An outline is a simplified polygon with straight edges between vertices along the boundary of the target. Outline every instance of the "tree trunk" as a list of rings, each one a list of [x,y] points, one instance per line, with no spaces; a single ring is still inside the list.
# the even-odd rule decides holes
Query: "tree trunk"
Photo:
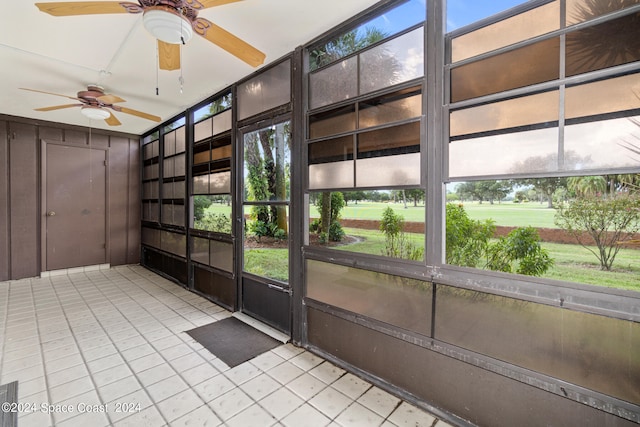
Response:
[[[328,234],[330,226],[331,220],[331,192],[323,192],[321,197],[322,197],[321,222],[321,227],[320,231]]]

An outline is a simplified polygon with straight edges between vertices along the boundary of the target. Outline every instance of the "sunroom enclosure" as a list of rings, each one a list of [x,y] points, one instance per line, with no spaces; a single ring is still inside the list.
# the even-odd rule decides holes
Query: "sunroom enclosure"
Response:
[[[610,213],[621,199],[632,216],[640,207],[640,1],[556,0],[513,1],[511,9],[451,31],[444,25],[459,20],[453,3],[448,10],[443,0],[384,1],[170,120],[142,137],[142,264],[231,310],[241,311],[291,335],[293,341],[460,425],[632,425],[640,421],[640,253],[636,246],[638,214],[611,245],[618,259],[600,272],[592,243],[573,241],[570,230],[560,230],[563,210],[588,200]],[[533,239],[525,254],[511,257],[505,248],[523,241],[525,235]],[[567,238],[559,243],[547,236],[554,234]]]

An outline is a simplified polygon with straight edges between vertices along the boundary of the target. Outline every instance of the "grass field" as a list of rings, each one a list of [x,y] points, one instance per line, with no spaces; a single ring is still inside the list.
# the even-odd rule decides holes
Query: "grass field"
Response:
[[[556,263],[543,277],[573,282],[626,289],[640,290],[640,250],[622,249],[616,257],[613,271],[601,271],[596,257],[588,250],[578,245],[543,243],[543,247],[547,249]],[[465,209],[471,218],[479,220],[493,219],[497,225],[508,226],[528,226],[550,228],[556,228],[553,221],[555,210],[538,203],[516,204],[508,202],[493,205],[486,203],[469,202],[464,204]],[[379,220],[384,209],[390,206],[398,213],[404,216],[405,221],[424,222],[425,212],[424,205],[415,207],[410,202],[406,210],[401,203],[385,203],[359,202],[350,204],[342,210],[342,217],[346,219],[356,219]],[[247,269],[257,274],[268,276],[281,280],[287,280],[287,249],[255,249],[246,253]],[[337,246],[335,249],[377,255],[382,255],[384,248],[384,236],[380,231],[351,228],[344,228],[347,235],[360,237],[358,242],[347,245]],[[418,247],[424,247],[424,235],[420,234],[407,233],[407,237]],[[215,204],[207,209],[212,212],[230,214],[231,206]],[[313,218],[319,216],[314,206],[309,209]]]

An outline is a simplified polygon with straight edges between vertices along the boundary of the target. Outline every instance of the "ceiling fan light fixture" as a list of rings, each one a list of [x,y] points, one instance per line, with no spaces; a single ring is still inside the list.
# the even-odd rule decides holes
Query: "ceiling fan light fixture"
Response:
[[[193,37],[193,31],[191,23],[184,17],[177,12],[166,7],[159,6],[146,9],[143,16],[143,23],[146,29],[157,39],[170,44],[179,44],[188,42]]]
[[[95,120],[103,120],[108,118],[111,116],[110,112],[99,107],[89,106],[84,106],[80,109],[82,114],[90,119]]]

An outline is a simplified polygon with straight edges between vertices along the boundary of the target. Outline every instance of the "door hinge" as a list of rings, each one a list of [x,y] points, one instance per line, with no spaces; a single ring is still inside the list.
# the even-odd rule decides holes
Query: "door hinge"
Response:
[[[105,250],[106,248],[106,243],[103,243],[102,246]]]
[[[108,164],[107,160],[104,160],[103,164],[105,165],[103,166],[107,166]]]

